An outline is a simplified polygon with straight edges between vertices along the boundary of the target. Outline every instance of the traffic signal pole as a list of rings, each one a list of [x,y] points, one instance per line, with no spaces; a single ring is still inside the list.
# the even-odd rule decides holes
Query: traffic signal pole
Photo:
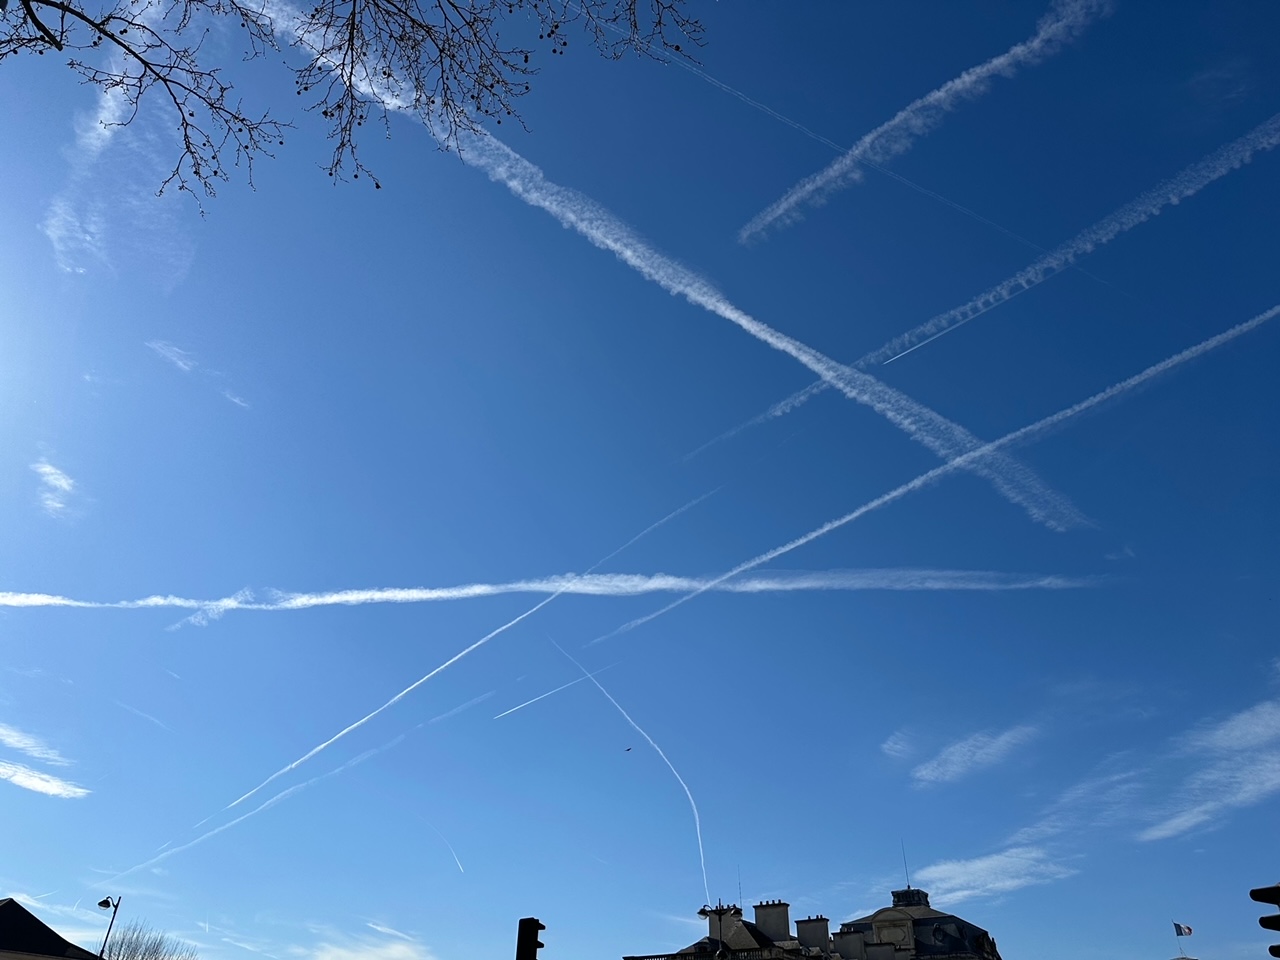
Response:
[[[547,928],[537,918],[527,917],[519,920],[515,960],[538,960],[538,950],[545,945],[538,938],[539,933]]]
[[[1254,901],[1280,907],[1280,884],[1257,888],[1250,891],[1250,896]],[[1258,923],[1262,928],[1273,931],[1280,932],[1280,913],[1260,917]],[[1275,958],[1280,958],[1280,944],[1274,944],[1269,947],[1269,954]]]

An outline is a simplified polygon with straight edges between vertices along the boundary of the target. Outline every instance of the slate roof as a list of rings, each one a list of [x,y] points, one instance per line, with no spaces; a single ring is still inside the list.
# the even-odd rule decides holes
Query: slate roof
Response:
[[[0,902],[0,951],[9,951],[68,960],[97,960],[97,955],[66,940],[44,923],[17,901],[11,898],[2,898]]]
[[[732,924],[728,924],[723,932],[723,945],[732,951],[756,949],[773,946],[774,942],[753,922],[736,917]],[[708,936],[682,949],[678,953],[695,953],[716,952],[722,941]]]

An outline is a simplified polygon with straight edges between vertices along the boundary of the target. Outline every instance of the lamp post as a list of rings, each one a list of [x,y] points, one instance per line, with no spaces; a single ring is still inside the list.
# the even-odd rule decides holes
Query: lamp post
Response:
[[[107,931],[105,935],[99,955],[100,960],[105,956],[105,949],[120,903],[121,898],[117,896],[114,901],[109,897],[105,897],[97,903],[98,907],[102,909],[111,909],[112,912]]]

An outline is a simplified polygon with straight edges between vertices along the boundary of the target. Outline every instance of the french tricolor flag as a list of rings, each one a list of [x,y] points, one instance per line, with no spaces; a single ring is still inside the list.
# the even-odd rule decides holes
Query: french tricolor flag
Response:
[[[1193,931],[1190,926],[1185,925],[1174,922],[1173,924],[1175,931],[1175,936],[1181,937],[1182,936],[1191,936]]]

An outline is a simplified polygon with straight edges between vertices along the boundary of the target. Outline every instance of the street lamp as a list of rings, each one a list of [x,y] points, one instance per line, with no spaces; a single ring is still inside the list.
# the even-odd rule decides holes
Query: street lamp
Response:
[[[108,896],[99,901],[97,905],[102,909],[111,909],[112,913],[99,955],[100,960],[105,956],[105,949],[120,903],[121,898],[117,896],[114,901]]]

